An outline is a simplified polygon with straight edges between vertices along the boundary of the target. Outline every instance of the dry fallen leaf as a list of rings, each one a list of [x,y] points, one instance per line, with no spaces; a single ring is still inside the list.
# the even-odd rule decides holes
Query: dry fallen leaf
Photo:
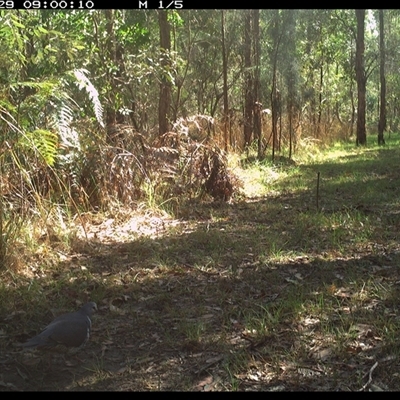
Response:
[[[213,381],[213,377],[212,376],[208,376],[199,382],[197,384],[194,388],[194,390],[203,390],[206,385],[210,385]]]

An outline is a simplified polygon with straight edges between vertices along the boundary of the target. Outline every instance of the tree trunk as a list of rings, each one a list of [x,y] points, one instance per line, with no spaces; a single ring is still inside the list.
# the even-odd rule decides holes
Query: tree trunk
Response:
[[[323,81],[324,75],[323,64],[324,60],[322,55],[321,60],[320,71],[320,76],[318,102],[318,108],[317,129],[317,133],[316,137],[319,139],[321,135],[321,128],[322,110],[323,90],[323,85],[324,79]]]
[[[169,67],[170,63],[169,57],[171,48],[170,27],[168,20],[168,15],[166,10],[158,10],[159,18],[160,40],[160,51],[161,65],[163,70],[160,84],[159,107],[159,115],[158,119],[159,123],[159,134],[160,136],[169,131],[169,116],[171,101],[171,84],[165,72],[165,70]]]
[[[275,152],[278,147],[278,135],[277,126],[279,114],[278,112],[280,107],[280,98],[279,91],[277,88],[277,64],[279,48],[281,38],[281,34],[279,32],[279,10],[275,10],[275,14],[273,30],[273,39],[274,43],[272,57],[272,78],[271,101],[271,115],[272,131],[271,133],[272,137],[272,162],[275,158]]]
[[[356,9],[355,11],[357,22],[356,56],[355,63],[357,87],[358,96],[357,111],[357,130],[356,145],[366,145],[367,141],[366,136],[365,116],[366,112],[366,79],[364,63],[364,51],[365,47],[364,42],[365,9]]]
[[[286,83],[288,88],[287,93],[287,105],[289,140],[289,159],[292,159],[294,128],[294,117],[296,98],[296,77],[297,73],[296,60],[296,10],[287,10],[287,19],[288,39],[286,51],[287,56],[288,68],[286,72]]]
[[[380,116],[378,126],[378,144],[381,145],[385,144],[384,135],[384,131],[386,128],[386,91],[385,68],[385,47],[384,24],[384,18],[383,11],[381,8],[379,11],[379,23],[380,45]]]
[[[251,67],[252,66],[251,61],[251,10],[244,10],[244,50],[245,84],[245,93],[244,116],[244,143],[245,147],[249,146],[251,142],[252,137],[253,119],[252,121],[253,113],[253,89]]]
[[[222,49],[223,75],[223,114],[224,112],[223,118],[224,126],[223,124],[224,134],[224,149],[227,153],[228,149],[228,138],[229,116],[228,91],[227,76],[227,62],[225,40],[225,25],[224,10],[221,10],[221,27]]]
[[[262,105],[260,101],[261,86],[260,79],[260,55],[261,51],[260,36],[260,9],[252,10],[252,24],[254,44],[254,51],[253,64],[255,69],[254,72],[254,78],[253,117],[254,137],[257,138],[258,144],[258,158],[262,160],[263,154],[262,140],[261,123],[261,117]]]

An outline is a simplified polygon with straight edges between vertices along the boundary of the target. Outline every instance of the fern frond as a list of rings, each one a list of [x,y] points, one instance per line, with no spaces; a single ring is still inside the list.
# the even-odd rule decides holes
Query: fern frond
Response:
[[[100,101],[98,92],[91,82],[87,76],[88,71],[84,69],[78,69],[74,71],[74,75],[79,88],[85,90],[89,97],[92,102],[95,115],[97,120],[102,127],[104,127],[103,118],[103,109]]]
[[[41,92],[43,96],[47,96],[51,95],[56,88],[57,88],[58,84],[57,82],[48,80],[44,80],[46,81],[39,82],[29,81],[25,81],[13,83],[10,84],[10,89],[13,90],[20,89],[18,88],[25,87],[35,89]]]
[[[57,154],[58,144],[58,135],[50,131],[42,129],[38,129],[31,132],[27,132],[24,137],[29,141],[34,150],[36,150],[44,160],[46,164],[50,166],[54,165],[55,158]]]
[[[57,125],[60,135],[62,139],[66,136],[68,135],[70,129],[70,125],[73,120],[73,111],[69,105],[65,103],[63,103],[60,107],[60,108],[57,114]]]

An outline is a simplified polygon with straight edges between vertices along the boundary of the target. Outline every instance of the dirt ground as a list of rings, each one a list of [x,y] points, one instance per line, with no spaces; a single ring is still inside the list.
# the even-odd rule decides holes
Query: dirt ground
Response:
[[[87,345],[76,356],[39,354],[22,351],[17,345],[38,329],[27,326],[30,319],[22,309],[4,317],[5,326],[0,331],[0,390],[96,390],[119,391],[176,390],[211,391],[242,390],[254,391],[317,390],[359,390],[368,380],[369,372],[379,388],[395,390],[400,388],[398,377],[400,370],[393,346],[388,350],[366,312],[377,318],[384,313],[389,318],[396,318],[400,253],[397,249],[378,245],[333,258],[320,243],[317,250],[280,261],[263,259],[264,249],[268,248],[269,230],[278,217],[286,228],[284,233],[279,225],[280,236],[295,237],[292,211],[297,213],[305,200],[288,197],[216,206],[212,205],[199,209],[190,217],[174,220],[162,215],[136,216],[122,223],[112,219],[92,224],[87,231],[89,240],[76,245],[75,252],[66,256],[59,270],[69,270],[69,283],[51,294],[82,300],[82,292],[91,300],[97,301],[99,310],[94,317],[91,337]],[[384,300],[371,296],[362,301],[362,307],[349,310],[347,306],[355,292],[360,293],[360,282],[367,286],[371,279],[378,285],[387,285],[393,292]],[[301,315],[303,306],[318,293],[326,293],[326,301],[335,301],[328,314]],[[324,317],[341,330],[351,325],[358,327],[353,336],[340,346],[334,345],[335,338],[323,329]],[[52,310],[41,316],[40,326],[45,326],[58,312]],[[271,216],[271,207],[275,206],[275,213]]]

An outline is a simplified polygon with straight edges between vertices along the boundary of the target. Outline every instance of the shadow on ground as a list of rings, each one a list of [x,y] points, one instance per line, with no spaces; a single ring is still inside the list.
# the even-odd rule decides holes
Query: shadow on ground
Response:
[[[32,332],[26,326],[36,321],[35,332],[52,319],[42,308],[33,317],[25,314],[1,315],[5,322],[4,335],[0,336],[1,360],[0,386],[2,390],[344,390],[359,390],[366,381],[365,377],[376,360],[380,362],[373,375],[383,388],[399,390],[397,349],[392,340],[398,327],[399,273],[400,250],[397,232],[400,218],[393,204],[389,210],[376,182],[369,182],[368,199],[351,190],[351,182],[338,185],[327,180],[322,189],[329,194],[322,214],[337,213],[342,222],[327,228],[316,215],[313,186],[296,194],[286,193],[264,199],[227,205],[195,205],[179,220],[180,226],[169,227],[167,221],[156,235],[123,242],[101,242],[95,239],[76,243],[76,253],[58,269],[70,271],[67,275],[45,276],[35,282],[45,289],[48,279],[60,279],[59,293],[53,292],[47,296],[64,296],[70,299],[91,299],[98,302],[99,312],[94,318],[91,340],[80,356],[82,362],[69,366],[71,359],[53,361],[50,365],[42,359],[28,358],[15,345]],[[358,213],[361,231],[365,230],[365,240],[354,243],[354,227],[346,229],[348,213]],[[396,176],[371,177],[388,186],[399,183]],[[75,279],[71,279],[71,268],[76,270]],[[8,296],[17,296],[10,286]],[[372,207],[371,198],[378,199]],[[340,171],[337,165],[331,170]]]

